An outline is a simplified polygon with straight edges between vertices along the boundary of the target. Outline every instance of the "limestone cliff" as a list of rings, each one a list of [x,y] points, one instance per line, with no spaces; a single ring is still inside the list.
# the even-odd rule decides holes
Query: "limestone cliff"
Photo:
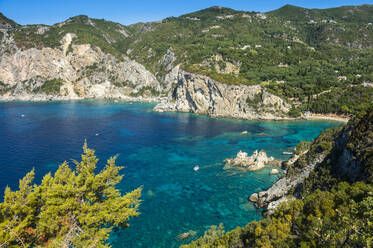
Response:
[[[370,183],[373,181],[373,164],[372,160],[373,154],[373,113],[371,108],[365,114],[350,121],[347,126],[326,130],[316,139],[311,143],[309,148],[298,154],[294,154],[290,159],[283,164],[286,170],[284,176],[267,190],[253,196],[253,200],[257,196],[256,202],[256,206],[261,208],[265,207],[271,213],[278,204],[291,198],[295,197],[300,198],[317,189],[324,189],[332,187],[340,181],[347,181],[351,182],[362,181]]]
[[[7,50],[3,49],[0,58],[0,100],[26,100],[69,99],[102,98],[124,98],[145,97],[143,99],[152,99],[162,91],[161,85],[154,75],[145,69],[145,67],[134,61],[124,56],[120,59],[110,54],[103,53],[100,48],[86,44],[71,44],[76,35],[72,33],[68,33],[62,38],[60,47],[53,48],[49,47],[24,49],[20,49],[12,42],[11,37],[4,36],[2,44],[13,48]],[[48,86],[44,84],[51,82],[51,79],[60,83]],[[42,90],[51,88],[54,90]]]
[[[273,157],[268,157],[265,151],[261,151],[255,150],[251,156],[248,156],[248,153],[240,151],[237,154],[235,158],[229,158],[224,160],[226,164],[224,168],[228,169],[231,168],[238,167],[242,167],[246,168],[250,171],[254,171],[264,169],[265,165],[271,162],[275,162]]]
[[[283,119],[287,118],[287,114],[291,106],[279,97],[269,93],[259,85],[247,86],[249,85],[238,85],[224,84],[216,81],[206,76],[190,73],[183,70],[176,66],[170,73],[166,75],[165,80],[166,84],[171,90],[166,101],[162,102],[155,107],[155,110],[160,112],[167,111],[171,111],[190,112],[200,114],[206,114],[216,117],[229,117],[245,119],[252,119],[275,120]]]

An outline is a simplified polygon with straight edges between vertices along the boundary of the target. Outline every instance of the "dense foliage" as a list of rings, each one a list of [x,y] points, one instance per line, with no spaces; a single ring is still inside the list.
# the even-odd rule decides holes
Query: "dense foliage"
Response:
[[[225,234],[223,230],[216,231],[215,227],[207,232],[204,236],[188,245],[180,246],[184,248],[201,247],[313,247],[371,247],[373,240],[373,192],[373,185],[359,182],[351,185],[347,183],[340,183],[330,191],[324,191],[318,190],[301,200],[297,200],[286,203],[277,208],[273,215],[269,216],[258,222],[253,222],[242,228],[238,228]]]
[[[158,75],[164,75],[167,71],[161,61],[169,48],[176,56],[175,64],[180,64],[184,70],[207,75],[221,82],[233,84],[260,84],[273,93],[293,102],[298,111],[292,110],[292,116],[298,116],[300,111],[311,111],[317,113],[328,113],[347,114],[356,113],[373,101],[373,87],[365,87],[361,84],[373,81],[373,50],[371,45],[373,41],[372,6],[346,7],[324,10],[309,10],[288,5],[278,10],[263,14],[259,13],[238,11],[219,7],[214,7],[178,17],[167,18],[160,23],[135,24],[128,27],[132,34],[125,42],[126,50],[130,51],[129,56],[143,64],[150,70]]]
[[[110,232],[115,229],[128,227],[128,221],[131,217],[135,217],[139,214],[137,210],[140,202],[141,187],[123,196],[115,186],[121,181],[122,177],[119,173],[122,168],[115,165],[116,157],[109,158],[105,167],[100,173],[95,174],[96,165],[98,161],[93,151],[84,144],[84,153],[81,157],[81,162],[75,161],[76,170],[71,170],[65,161],[52,176],[51,172],[45,175],[40,185],[33,184],[34,170],[28,173],[19,183],[19,190],[13,192],[10,188],[6,188],[4,196],[4,202],[0,203],[0,247],[111,247],[107,242]]]
[[[50,80],[46,80],[43,84],[43,85],[34,89],[35,92],[44,92],[44,93],[52,95],[55,94],[55,95],[60,93],[60,89],[63,84],[63,80],[59,79],[54,79]]]

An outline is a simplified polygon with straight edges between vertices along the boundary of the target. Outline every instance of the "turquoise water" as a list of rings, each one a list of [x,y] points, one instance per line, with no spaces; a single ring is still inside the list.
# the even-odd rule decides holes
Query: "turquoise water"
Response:
[[[95,149],[100,160],[99,167],[112,155],[119,154],[118,164],[127,166],[123,171],[125,175],[120,187],[123,193],[143,185],[142,203],[139,217],[131,220],[129,228],[111,235],[111,242],[114,248],[127,247],[177,247],[182,243],[175,237],[181,233],[192,230],[198,234],[185,242],[189,242],[201,235],[210,225],[224,223],[225,229],[229,230],[253,220],[261,219],[261,210],[256,209],[246,200],[251,193],[264,190],[277,180],[277,176],[268,175],[270,168],[257,172],[249,172],[233,170],[223,170],[223,159],[235,156],[239,149],[251,153],[256,149],[264,149],[269,155],[279,159],[284,159],[283,151],[290,151],[300,140],[312,140],[324,129],[338,125],[340,123],[324,121],[269,122],[242,121],[226,119],[218,119],[182,113],[152,113],[153,104],[88,101],[87,102],[19,103],[0,103],[0,184],[1,198],[6,184],[15,189],[20,178],[34,166],[36,173],[36,181],[40,182],[41,177],[49,171],[55,171],[59,163],[79,158],[85,138],[90,146]],[[201,169],[196,172],[192,169],[197,163]],[[239,134],[246,129],[247,135]]]

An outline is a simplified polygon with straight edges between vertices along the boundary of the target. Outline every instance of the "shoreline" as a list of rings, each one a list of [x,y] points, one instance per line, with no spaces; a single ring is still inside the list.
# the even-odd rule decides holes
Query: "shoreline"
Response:
[[[0,103],[23,102],[37,103],[44,102],[57,102],[90,101],[112,101],[133,102],[156,103],[158,103],[165,99],[162,97],[148,97],[150,98],[142,97],[133,97],[129,96],[119,97],[103,97],[81,98],[53,97],[37,96],[33,98],[27,97],[0,97]]]
[[[160,103],[167,98],[163,97],[133,97],[129,96],[117,97],[106,97],[78,98],[80,97],[75,98],[48,96],[38,96],[32,97],[28,96],[24,97],[0,97],[0,103],[21,102],[39,103],[42,102],[60,102],[83,101],[95,101],[93,100],[102,101],[116,101],[127,102]],[[163,111],[166,112],[171,112],[190,113],[200,115],[204,115],[208,117],[215,118],[226,118],[235,120],[252,121],[287,121],[316,120],[335,121],[339,122],[346,123],[351,119],[347,117],[333,115],[323,114],[313,114],[310,116],[303,116],[295,118],[288,117],[271,119],[260,118],[254,119],[246,119],[238,118],[231,116],[221,116],[211,115],[207,113],[199,113],[176,111]],[[157,111],[153,109],[153,111],[158,112],[162,111]]]
[[[313,114],[313,115],[305,117],[304,118],[308,120],[325,120],[336,121],[346,123],[350,120],[350,118],[342,116],[331,115],[325,114]]]

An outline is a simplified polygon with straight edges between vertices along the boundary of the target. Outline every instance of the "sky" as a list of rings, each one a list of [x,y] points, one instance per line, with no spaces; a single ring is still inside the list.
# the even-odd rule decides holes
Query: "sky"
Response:
[[[189,0],[93,0],[0,0],[0,10],[4,15],[22,25],[29,24],[46,24],[51,25],[65,20],[70,17],[82,14],[94,18],[104,19],[120,23],[126,25],[140,22],[157,21],[172,16],[177,16],[213,6],[220,6],[232,8],[238,10],[267,12],[279,8],[286,4],[290,4],[308,8],[325,8],[336,7],[344,5],[350,5],[373,4],[373,0],[367,0],[363,1],[357,0],[288,0],[286,1],[280,0]]]

